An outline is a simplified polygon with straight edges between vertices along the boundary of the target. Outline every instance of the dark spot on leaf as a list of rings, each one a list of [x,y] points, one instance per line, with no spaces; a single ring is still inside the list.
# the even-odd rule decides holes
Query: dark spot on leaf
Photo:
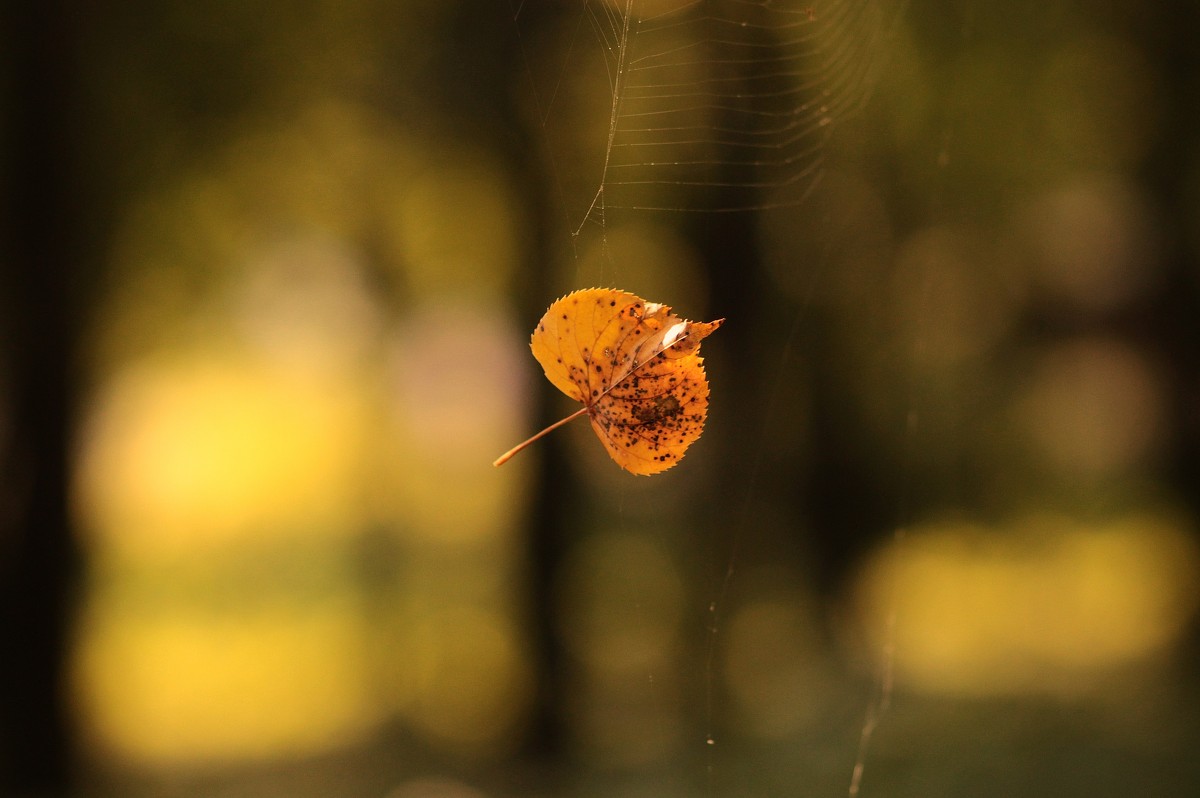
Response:
[[[634,417],[644,425],[661,423],[675,415],[680,411],[680,403],[674,395],[664,394],[655,397],[652,403],[635,405],[632,410]]]

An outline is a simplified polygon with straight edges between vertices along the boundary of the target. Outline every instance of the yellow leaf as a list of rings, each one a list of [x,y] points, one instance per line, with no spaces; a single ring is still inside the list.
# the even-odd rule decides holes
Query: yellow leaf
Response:
[[[634,294],[614,289],[589,289],[574,292],[553,303],[539,322],[531,338],[531,350],[553,385],[584,407],[552,425],[502,455],[493,463],[498,467],[535,440],[578,416],[588,414],[594,431],[618,465],[634,474],[654,474],[672,467],[702,432],[707,411],[709,390],[699,351],[701,341],[724,323],[722,318],[709,323],[688,321],[673,314],[668,306],[647,302]]]

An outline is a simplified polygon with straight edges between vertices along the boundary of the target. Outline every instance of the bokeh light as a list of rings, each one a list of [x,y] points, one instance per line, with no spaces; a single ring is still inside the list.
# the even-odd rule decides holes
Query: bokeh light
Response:
[[[1040,455],[1039,460],[1062,472],[1084,478],[1127,473],[1137,465],[1153,461],[1165,448],[1166,407],[1162,382],[1146,359],[1130,347],[1104,340],[1082,340],[1059,345],[1042,354],[1029,371],[1028,384],[1014,404],[1019,424]]]
[[[1022,517],[999,529],[968,521],[931,521],[916,528],[901,541],[881,549],[863,571],[857,592],[862,619],[880,644],[894,627],[895,664],[902,680],[927,691],[972,694],[1021,694],[1029,691],[1071,695],[1109,688],[1113,679],[1170,654],[1200,606],[1200,553],[1191,534],[1172,513],[1150,511],[1093,523],[1041,513]]]

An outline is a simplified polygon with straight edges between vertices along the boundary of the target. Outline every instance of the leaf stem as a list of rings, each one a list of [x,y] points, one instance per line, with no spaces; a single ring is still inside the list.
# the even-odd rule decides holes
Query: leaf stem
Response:
[[[559,427],[584,414],[589,410],[589,406],[586,405],[577,411],[554,423],[522,442],[518,444],[503,454],[493,462],[493,466],[501,466],[519,452],[531,444]]]

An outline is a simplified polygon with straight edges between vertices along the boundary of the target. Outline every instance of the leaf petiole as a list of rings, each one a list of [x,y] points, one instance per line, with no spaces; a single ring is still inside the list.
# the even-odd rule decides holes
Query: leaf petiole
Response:
[[[554,423],[522,442],[518,444],[503,454],[493,462],[493,466],[497,467],[502,465],[519,452],[531,444],[559,427],[588,412],[590,406],[586,405],[577,411]]]

